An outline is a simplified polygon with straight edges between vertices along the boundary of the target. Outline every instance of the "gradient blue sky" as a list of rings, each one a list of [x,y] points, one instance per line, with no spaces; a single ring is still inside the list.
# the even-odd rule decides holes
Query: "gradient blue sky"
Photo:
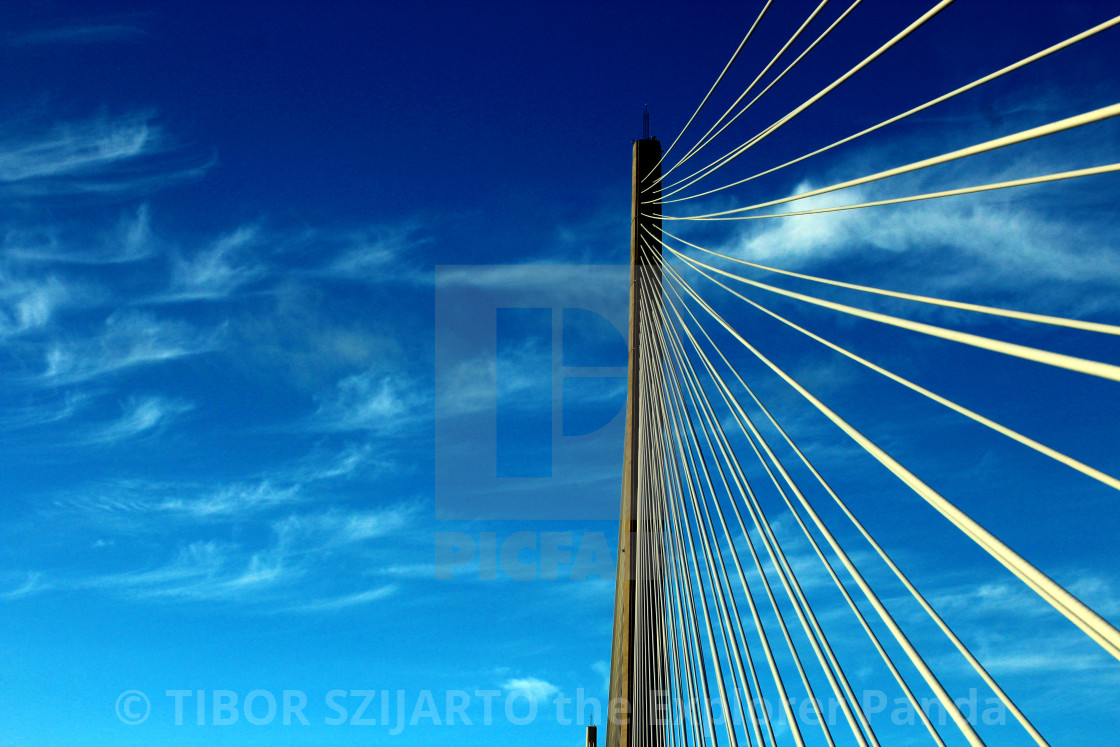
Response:
[[[678,133],[753,19],[759,3],[245,3],[46,2],[5,2],[0,45],[0,744],[580,744],[582,728],[557,721],[554,696],[606,696],[620,467],[620,335],[604,321],[625,310],[631,140],[640,135],[643,103],[663,141]],[[830,277],[1116,323],[1120,270],[1119,180],[1107,176],[989,196],[754,225],[691,225],[680,229],[699,244]],[[758,369],[743,365],[835,484],[1056,744],[1105,744],[1120,728],[1120,668]],[[1116,494],[899,392],[722,300],[719,307],[843,414],[1112,621],[1120,619]],[[1117,12],[1115,2],[960,2],[727,172],[744,176],[835,140],[1086,29]],[[954,102],[703,206],[721,209],[839,181],[1117,102],[1116,30]],[[1116,386],[776,304],[860,352],[1113,475],[1120,471]],[[713,158],[799,104],[933,4],[868,0],[711,152]],[[1120,161],[1120,128],[1109,123],[841,196],[851,202]],[[404,690],[408,714],[429,690],[444,721],[446,692],[470,692],[474,725],[449,729],[428,716],[393,737],[388,726],[328,726],[330,690]],[[310,726],[197,723],[192,694],[183,725],[175,725],[173,690],[305,692]],[[984,334],[1119,363],[1116,341],[942,314],[928,318]],[[712,110],[722,111],[816,3],[777,1]],[[485,727],[477,691],[521,692],[541,715],[518,727],[500,709]],[[915,639],[961,693],[976,684],[929,629]],[[132,689],[148,695],[152,714],[139,726],[121,723],[118,696]],[[836,612],[835,635],[863,663],[857,632]],[[919,625],[885,574],[868,576]],[[562,546],[555,575],[539,559],[542,542]],[[505,566],[489,548],[535,542]],[[992,744],[1019,743],[1010,727],[991,731]],[[856,678],[872,689],[881,673],[869,662]],[[527,461],[529,475],[509,473],[508,453]],[[921,734],[883,726],[902,743]],[[840,610],[821,583],[822,610]],[[439,560],[462,565],[441,579]]]

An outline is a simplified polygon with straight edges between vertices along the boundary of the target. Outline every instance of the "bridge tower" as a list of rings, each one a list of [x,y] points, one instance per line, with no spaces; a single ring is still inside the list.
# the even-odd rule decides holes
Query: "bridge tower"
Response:
[[[646,459],[650,424],[641,421],[653,411],[647,404],[661,395],[648,390],[661,374],[656,344],[642,335],[644,325],[659,323],[661,311],[661,220],[647,216],[660,214],[661,143],[648,135],[648,110],[643,119],[643,138],[633,142],[632,183],[628,385],[617,576],[606,742],[607,747],[631,747],[637,729],[649,736],[648,744],[659,745],[658,731],[649,720],[658,716],[652,695],[665,690],[665,661],[661,642],[664,633],[658,627],[664,615],[648,613],[663,609],[659,567],[663,558],[655,506],[651,505]],[[645,609],[641,617],[647,624],[635,626],[637,609]]]

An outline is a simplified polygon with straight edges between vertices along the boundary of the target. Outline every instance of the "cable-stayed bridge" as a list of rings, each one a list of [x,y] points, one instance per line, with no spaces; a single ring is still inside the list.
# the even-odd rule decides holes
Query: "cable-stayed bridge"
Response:
[[[649,745],[778,745],[1051,744],[1030,711],[996,675],[999,651],[966,620],[952,597],[930,593],[907,566],[956,572],[967,599],[994,598],[993,627],[1056,626],[1120,674],[1120,631],[1048,559],[1037,560],[1008,536],[1034,538],[1068,530],[1067,504],[1086,532],[1057,542],[1075,556],[1110,530],[1094,525],[1087,506],[1118,499],[1116,428],[1093,419],[1094,401],[1109,412],[1120,377],[1119,325],[1108,322],[1107,302],[1082,304],[1082,316],[1000,305],[962,280],[944,295],[878,282],[893,275],[869,260],[833,263],[836,275],[800,271],[808,258],[831,231],[876,226],[870,245],[894,224],[935,245],[937,231],[955,232],[954,243],[968,243],[991,194],[1044,202],[1047,190],[1075,183],[1116,190],[1115,148],[1080,148],[1060,167],[1039,168],[1038,145],[1107,127],[1120,111],[1114,102],[1011,131],[1004,125],[965,145],[927,154],[895,148],[893,165],[832,181],[812,170],[823,156],[859,147],[998,81],[1030,81],[1033,67],[1120,36],[1120,16],[1106,18],[874,123],[806,147],[803,154],[772,165],[754,155],[798,118],[813,117],[868,66],[890,64],[891,54],[953,5],[939,1],[778,118],[758,117],[755,105],[844,23],[858,23],[859,0],[834,10],[827,1],[807,5],[803,23],[751,74],[736,74],[774,3],[766,1],[681,132],[665,147],[647,133],[634,143],[629,388],[607,742],[609,747]],[[1064,435],[1034,431],[1045,419],[1022,415],[1042,412],[1088,441],[1112,439],[1112,446],[1097,452]],[[882,527],[903,527],[909,544],[878,538]],[[913,213],[931,204],[953,204],[953,211]],[[872,217],[845,223],[821,223],[858,213]],[[723,113],[715,103],[738,80]],[[975,698],[993,710],[989,724]],[[996,169],[990,159],[1013,153]]]

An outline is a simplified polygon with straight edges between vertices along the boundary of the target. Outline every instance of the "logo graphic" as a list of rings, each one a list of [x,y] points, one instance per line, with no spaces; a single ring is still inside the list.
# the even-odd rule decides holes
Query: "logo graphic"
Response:
[[[438,519],[607,519],[617,514],[627,369],[628,268],[624,266],[515,266],[448,266],[436,268],[435,339],[435,490]]]
[[[136,690],[127,690],[118,696],[115,707],[116,715],[121,722],[127,725],[138,725],[144,723],[150,715],[151,707],[149,699],[143,692]]]

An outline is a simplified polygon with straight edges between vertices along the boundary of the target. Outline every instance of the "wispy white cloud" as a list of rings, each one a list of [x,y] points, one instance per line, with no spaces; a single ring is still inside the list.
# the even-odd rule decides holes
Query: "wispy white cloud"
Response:
[[[295,466],[271,469],[253,478],[227,482],[182,482],[139,479],[121,479],[87,487],[54,502],[60,512],[79,515],[99,526],[130,532],[158,532],[170,527],[219,525],[250,520],[268,521],[275,532],[285,537],[302,537],[301,543],[309,546],[346,544],[384,536],[409,526],[418,508],[410,504],[383,506],[376,509],[298,513],[276,520],[277,511],[299,506],[314,506],[325,482],[350,477],[369,464],[380,464],[374,443],[347,444],[333,450],[317,448]],[[156,397],[128,401],[124,416],[95,434],[107,444],[110,438],[126,439],[150,432],[190,408],[190,404]]]
[[[236,546],[210,541],[188,543],[171,562],[153,569],[107,575],[86,581],[88,587],[113,590],[135,598],[203,601],[208,600],[256,601],[262,593],[269,592],[292,579],[300,571],[285,566],[282,553],[272,550],[252,553],[244,559]]]
[[[413,423],[423,416],[429,399],[418,392],[413,384],[405,378],[372,370],[342,378],[333,390],[319,397],[319,408],[308,423],[312,430],[334,431],[366,431],[391,432]]]
[[[66,305],[72,300],[70,289],[56,277],[50,276],[38,279],[26,279],[13,277],[0,269],[0,338],[18,335],[45,328],[50,324],[57,310]]]
[[[334,597],[318,599],[290,607],[288,611],[301,612],[320,612],[335,611],[365,605],[382,600],[395,594],[399,591],[399,586],[390,584],[359,592]]]
[[[68,384],[87,380],[139,366],[149,365],[217,350],[222,330],[205,333],[184,322],[157,318],[149,314],[131,311],[115,312],[107,318],[99,334],[86,339],[54,343],[46,350],[45,369],[41,376],[41,383],[48,385]]]
[[[1113,618],[1120,618],[1120,582],[1100,575],[1085,574],[1068,585],[1069,591],[1079,598],[1091,605],[1098,613],[1106,617]]]
[[[0,413],[0,429],[10,430],[42,427],[66,421],[70,419],[91,401],[92,395],[85,392],[66,392],[61,394],[49,392],[49,399],[37,400],[19,407],[7,408]]]
[[[332,387],[343,377],[404,356],[398,337],[403,333],[394,325],[370,324],[369,320],[337,315],[316,286],[285,284],[261,300],[267,305],[267,312],[239,319],[232,331],[237,337],[236,343],[244,354],[236,359],[237,364],[251,369],[250,375],[273,377],[280,374],[300,389],[319,392]]]
[[[24,196],[70,195],[88,193],[121,193],[152,190],[182,179],[200,176],[213,163],[193,158],[193,163],[172,162],[167,159],[173,149],[172,142],[150,111],[112,117],[103,115],[85,120],[44,125],[40,120],[15,119],[0,132],[0,187]]]
[[[457,288],[501,292],[501,298],[512,306],[522,302],[527,306],[545,299],[563,299],[563,305],[592,309],[613,308],[625,302],[628,279],[628,268],[624,265],[600,265],[565,262],[559,260],[507,265],[440,266],[435,276],[437,292],[448,292]]]
[[[178,586],[184,582],[203,578],[212,577],[221,571],[227,560],[229,548],[212,541],[198,541],[182,547],[171,561],[161,566],[147,570],[105,575],[87,582],[90,587],[114,588],[133,588],[156,587],[171,583]]]
[[[507,694],[514,693],[521,693],[538,704],[545,702],[559,692],[559,687],[539,678],[531,677],[510,678],[501,683],[501,687]]]
[[[415,509],[407,506],[394,506],[380,509],[293,514],[268,524],[268,537],[253,544],[244,536],[237,542],[210,539],[181,544],[171,559],[155,567],[112,573],[71,581],[71,587],[106,590],[135,599],[183,601],[222,600],[245,604],[267,603],[273,611],[324,612],[349,608],[388,597],[400,588],[396,582],[356,591],[342,590],[332,596],[322,596],[322,588],[336,588],[346,580],[334,577],[328,585],[323,582],[324,563],[337,559],[340,554],[369,550],[372,544],[396,543],[413,520]]]
[[[300,485],[277,486],[267,479],[258,483],[236,484],[206,491],[192,497],[172,496],[146,506],[150,510],[163,513],[178,514],[201,520],[218,520],[222,519],[241,520],[259,511],[294,502],[299,499]]]
[[[381,601],[397,593],[400,588],[398,584],[388,584],[362,590],[306,600],[306,590],[301,591],[301,583],[307,579],[309,570],[296,556],[279,546],[247,555],[236,545],[206,541],[192,543],[181,549],[172,561],[153,569],[106,575],[83,582],[85,587],[110,591],[130,598],[146,600],[192,602],[224,601],[249,605],[267,604],[270,610],[303,613],[340,611]]]
[[[56,502],[57,509],[66,513],[77,513],[84,520],[112,530],[132,532],[143,531],[159,533],[170,528],[179,529],[184,526],[211,525],[250,520],[268,511],[295,504],[302,500],[302,484],[278,484],[268,479],[213,485],[151,481],[134,479],[116,481],[83,489],[79,494]]]
[[[151,212],[148,204],[144,203],[123,215],[112,230],[99,232],[62,225],[42,225],[30,227],[14,227],[5,232],[2,249],[7,257],[27,263],[34,262],[79,265],[119,264],[139,261],[151,257],[159,251],[160,244],[151,227]]]
[[[993,671],[1008,674],[1034,674],[1051,673],[1056,675],[1105,669],[1109,661],[1100,655],[1079,650],[1073,651],[1060,639],[1050,638],[1045,646],[1039,647],[1032,646],[1030,651],[994,652],[984,656],[985,666]]]
[[[53,27],[8,35],[7,40],[10,45],[19,47],[49,45],[72,45],[106,43],[133,40],[145,37],[147,33],[138,26],[121,23],[88,23]]]
[[[516,405],[523,394],[538,389],[541,385],[541,360],[550,360],[553,351],[543,349],[541,342],[528,339],[518,346],[503,350],[500,377],[497,355],[493,352],[463,359],[441,371],[437,384],[436,417],[445,417],[492,410],[499,395],[504,403]]]
[[[24,579],[12,588],[0,592],[0,600],[8,601],[21,599],[41,593],[50,589],[52,586],[43,580],[43,574],[39,572],[30,572],[25,575]]]
[[[211,246],[188,258],[180,256],[173,261],[171,287],[168,294],[154,299],[165,301],[196,300],[214,300],[228,297],[242,286],[262,277],[266,274],[265,267],[249,254],[250,249],[261,241],[261,232],[258,226],[243,226],[213,242]]]
[[[426,562],[424,563],[395,563],[376,570],[371,572],[374,575],[381,575],[393,577],[406,578],[436,579],[436,567],[434,563]]]
[[[88,174],[147,154],[160,148],[161,130],[152,123],[153,115],[148,112],[111,119],[104,116],[81,122],[56,125],[49,133],[38,133],[34,136],[12,137],[0,142],[0,182],[18,182],[50,177]]]
[[[297,245],[313,244],[331,258],[317,273],[329,277],[371,283],[379,283],[409,276],[402,269],[405,258],[417,248],[427,243],[427,239],[418,236],[418,227],[408,222],[397,226],[377,226],[360,229],[333,231],[316,230],[307,232],[296,241]]]
[[[162,427],[178,416],[193,409],[193,405],[189,403],[156,396],[132,397],[124,405],[124,411],[119,419],[95,429],[82,439],[83,443],[90,444],[107,445],[134,438]]]
[[[737,223],[730,239],[700,243],[723,252],[782,267],[803,268],[811,264],[857,256],[861,262],[878,262],[876,273],[892,271],[927,292],[946,293],[967,289],[971,293],[1012,293],[1072,308],[1061,313],[1091,313],[1077,289],[1056,292],[1053,281],[1070,283],[1117,282],[1120,278],[1120,252],[1099,220],[1084,208],[1094,200],[1085,181],[1043,187],[923,201],[911,204]],[[1084,159],[1073,139],[1049,150],[1015,151],[955,163],[893,179],[784,204],[765,212],[787,212],[848,204],[1061,171]],[[873,155],[864,154],[845,159],[825,173],[796,184],[788,194],[794,195],[913,159],[913,153],[935,153],[945,147],[935,142],[898,142]],[[1060,197],[1040,198],[1042,188]],[[1093,132],[1076,133],[1076,137],[1091,138]],[[1057,209],[1067,203],[1073,211]],[[1084,140],[1085,148],[1097,140]]]
[[[339,451],[329,453],[318,450],[307,457],[293,472],[292,479],[297,482],[308,483],[325,480],[342,479],[354,477],[373,467],[385,466],[390,464],[381,457],[379,448],[371,442],[345,444]]]
[[[811,260],[829,259],[849,252],[873,250],[894,253],[927,251],[931,248],[958,253],[985,267],[998,266],[1001,272],[979,277],[970,273],[968,281],[981,280],[989,284],[1048,278],[1074,280],[1120,278],[1120,258],[1106,246],[1087,250],[1097,244],[1085,242],[1093,232],[1084,226],[1046,217],[1020,203],[971,203],[952,199],[925,202],[893,210],[889,216],[877,213],[875,208],[771,220],[762,228],[743,229],[735,243],[735,254],[765,263],[776,262],[786,266],[800,266]],[[867,190],[855,189],[797,202],[788,209],[808,209],[860,202],[877,197]],[[794,194],[812,189],[814,185],[808,182],[795,186]]]
[[[497,395],[497,364],[495,355],[485,355],[466,359],[449,368],[437,372],[436,390],[435,411],[436,417],[439,418],[494,409]],[[506,386],[513,386],[519,377],[511,376]]]
[[[367,549],[376,550],[382,543],[403,541],[416,519],[418,507],[412,504],[396,504],[371,508],[315,510],[316,496],[304,483],[278,484],[267,479],[259,482],[205,487],[194,485],[159,484],[142,481],[118,481],[56,505],[63,515],[78,516],[83,523],[91,523],[105,531],[157,537],[167,532],[197,531],[224,532],[228,526],[255,522],[274,538],[270,553],[311,559],[325,553]]]
[[[552,357],[551,340],[544,341],[527,338],[517,345],[503,347],[500,364],[496,353],[493,348],[478,355],[466,356],[438,370],[435,385],[435,414],[437,418],[447,418],[493,410],[499,397],[504,405],[516,407],[520,405],[537,407],[536,397],[542,383],[551,387],[551,368],[542,374],[542,361],[549,361]],[[626,386],[625,378],[619,377],[616,384],[580,392],[578,402],[584,404],[599,402],[620,402]],[[608,375],[613,374],[617,369],[610,368]]]
[[[986,583],[951,587],[934,597],[935,606],[952,610],[961,609],[974,616],[993,615],[1013,615],[1019,618],[1046,617],[1052,615],[1053,609],[1025,585],[1016,581],[995,581]],[[1068,584],[1069,590],[1104,616],[1114,616],[1120,614],[1120,596],[1116,592],[1118,585],[1116,581],[1099,574],[1079,573]]]
[[[924,594],[932,606],[944,617],[982,663],[1000,682],[1010,684],[1013,678],[1048,678],[1075,675],[1078,681],[1077,693],[1082,697],[1093,691],[1113,693],[1120,680],[1111,657],[1093,641],[1063,619],[1053,608],[1018,580],[994,580],[981,583],[962,581],[961,577],[947,572],[940,585],[930,578],[922,585],[940,587]],[[1099,612],[1107,616],[1116,612],[1115,598],[1111,594],[1116,582],[1096,573],[1072,573],[1073,581],[1067,581],[1067,587]],[[885,600],[905,629],[929,623],[928,617],[906,597],[906,601]],[[930,662],[937,668],[964,671],[967,667],[956,651],[947,647]]]
[[[118,225],[117,233],[119,250],[111,255],[111,259],[103,260],[113,262],[124,262],[137,260],[150,256],[153,252],[153,235],[151,227],[150,209],[148,204],[144,203],[137,208],[135,216],[123,218]]]
[[[273,523],[275,533],[291,546],[309,548],[331,548],[390,537],[410,526],[414,520],[416,513],[415,507],[407,505],[397,505],[368,510],[332,511],[317,513],[294,514]]]

